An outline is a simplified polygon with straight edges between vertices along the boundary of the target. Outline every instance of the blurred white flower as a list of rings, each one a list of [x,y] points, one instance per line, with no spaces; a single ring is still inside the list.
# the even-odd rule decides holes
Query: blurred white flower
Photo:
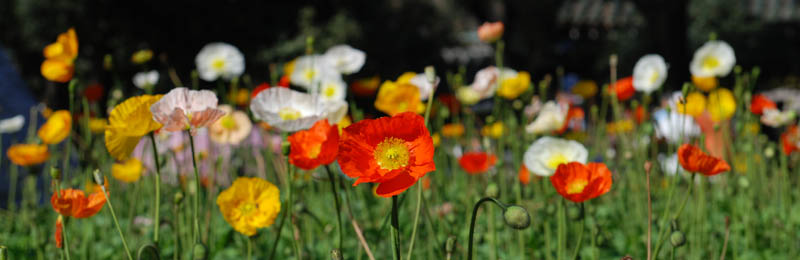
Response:
[[[668,156],[661,154],[658,155],[658,160],[662,171],[668,175],[674,175],[679,172],[683,174],[687,172],[679,165],[677,153],[673,153],[672,155]]]
[[[795,111],[789,110],[785,111],[781,111],[777,109],[765,109],[760,119],[761,122],[766,125],[775,128],[783,126],[788,124],[793,121],[796,115]]]
[[[197,55],[195,60],[199,77],[206,81],[214,81],[221,77],[226,80],[230,80],[241,75],[245,69],[244,56],[235,46],[225,43],[217,42],[215,43],[210,43],[204,46]]]
[[[736,63],[736,59],[733,48],[727,43],[723,41],[718,41],[708,41],[696,51],[690,64],[690,71],[693,76],[700,77],[723,77],[728,75]]]
[[[650,93],[661,87],[667,77],[667,65],[663,58],[657,54],[649,54],[640,58],[634,66],[633,75],[633,85],[636,90],[641,92]]]
[[[461,87],[456,90],[456,97],[462,104],[467,105],[473,105],[477,103],[481,100],[481,94],[469,87]]]
[[[420,95],[420,100],[425,101],[430,95],[433,90],[434,92],[436,87],[439,83],[441,79],[437,76],[433,84],[430,83],[424,73],[417,74],[409,80],[409,83],[415,86],[419,89]]]
[[[493,66],[489,66],[489,67],[482,69],[476,73],[474,80],[470,88],[480,95],[480,99],[485,99],[494,96],[497,90],[498,86],[497,82],[498,78],[498,69]],[[502,68],[502,78],[506,79],[516,77],[517,71],[506,68]]]
[[[310,94],[315,94],[322,81],[341,80],[341,74],[332,66],[326,62],[326,57],[319,55],[307,55],[297,58],[293,71],[290,77],[290,80],[292,84],[305,88]]]
[[[291,132],[310,128],[316,121],[327,118],[329,122],[339,122],[347,112],[347,102],[340,100],[333,100],[325,103],[316,96],[284,88],[271,88],[262,91],[251,101],[250,108],[255,118],[264,122],[282,131]]]
[[[344,100],[346,95],[347,89],[346,83],[340,78],[330,78],[322,79],[320,84],[319,97],[324,101],[339,101]]]
[[[141,89],[143,89],[154,86],[158,81],[159,79],[159,72],[155,70],[150,70],[152,71],[144,72],[140,72],[135,74],[133,78],[133,82],[135,86]]]
[[[338,45],[332,47],[326,51],[323,57],[328,66],[335,68],[340,73],[347,75],[357,72],[362,68],[365,62],[366,55],[363,51],[353,48],[348,45]]]
[[[16,115],[16,116],[9,118],[0,120],[0,134],[7,134],[14,133],[18,131],[24,126],[25,122],[25,117],[22,115]]]
[[[533,134],[544,134],[559,130],[564,124],[569,108],[567,104],[559,104],[553,101],[547,101],[544,105],[535,120],[525,127],[526,132]]]
[[[663,109],[659,109],[653,113],[654,123],[656,134],[657,137],[666,139],[670,143],[677,143],[683,140],[687,140],[692,137],[699,136],[701,132],[700,128],[691,116],[679,113],[675,110],[668,111]]]
[[[554,174],[558,166],[565,163],[574,162],[586,163],[588,158],[588,151],[581,143],[574,141],[545,136],[538,139],[528,148],[524,155],[524,164],[527,169],[535,174],[546,177]]]

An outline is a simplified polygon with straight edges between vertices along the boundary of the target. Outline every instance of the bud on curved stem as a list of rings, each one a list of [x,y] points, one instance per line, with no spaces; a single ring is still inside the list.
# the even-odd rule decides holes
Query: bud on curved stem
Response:
[[[526,210],[520,206],[514,205],[506,205],[494,198],[488,197],[484,197],[477,202],[474,207],[470,224],[468,247],[468,259],[472,260],[472,254],[474,231],[475,223],[478,210],[481,204],[488,201],[492,202],[504,210],[503,212],[505,223],[511,227],[517,229],[522,229],[527,228],[530,224],[530,216]]]

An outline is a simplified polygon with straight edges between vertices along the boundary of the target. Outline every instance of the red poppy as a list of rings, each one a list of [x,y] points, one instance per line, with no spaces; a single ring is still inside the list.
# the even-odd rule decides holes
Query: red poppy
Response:
[[[722,159],[708,155],[699,148],[693,145],[687,144],[682,144],[678,151],[678,158],[681,165],[686,171],[700,173],[707,176],[711,176],[730,170],[730,165]]]
[[[572,162],[559,165],[555,173],[550,178],[552,184],[558,193],[568,200],[578,203],[595,198],[608,192],[612,185],[611,171],[602,163],[589,163],[585,165],[578,162]]]
[[[469,152],[464,154],[459,160],[460,165],[468,174],[472,175],[479,174],[485,172],[496,163],[497,157],[494,155],[483,152]]]
[[[762,115],[764,111],[764,110],[771,109],[776,109],[777,105],[771,100],[764,95],[762,94],[758,94],[754,96],[753,97],[750,106],[750,111],[755,114],[758,115]]]
[[[280,87],[289,88],[290,84],[290,77],[287,75],[285,75],[281,77],[278,83],[279,88]]]
[[[567,114],[561,129],[556,132],[559,134],[563,134],[567,129],[572,128],[579,127],[581,121],[585,118],[585,114],[584,110],[580,107],[576,106],[570,106],[568,110]]]
[[[92,193],[87,198],[82,190],[72,189],[65,189],[60,191],[60,194],[54,193],[51,198],[51,204],[54,210],[64,216],[79,218],[87,218],[92,216],[101,210],[106,201],[104,194],[100,193]]]
[[[101,84],[96,83],[91,85],[90,85],[85,89],[84,90],[83,94],[89,102],[94,102],[98,101],[103,97],[104,91],[104,90]]]
[[[440,95],[437,95],[437,97],[442,104],[449,109],[449,110],[452,115],[458,115],[460,111],[460,103],[456,97],[452,94],[444,93]]]
[[[644,122],[648,117],[647,112],[644,108],[644,107],[640,105],[639,107],[638,105],[634,111],[634,118],[637,124],[640,124]]]
[[[413,185],[416,181],[427,173],[435,170],[433,141],[422,117],[413,112],[404,112],[391,117],[386,117],[362,120],[343,129],[343,133],[339,145],[339,154],[338,161],[344,173],[353,178],[357,178],[353,186],[363,183],[378,183],[376,194],[383,197],[390,197],[401,193]]]
[[[63,218],[60,214],[56,220],[55,227],[55,231],[54,235],[57,248],[62,248],[63,242],[62,243],[63,236],[62,238],[63,222]]]
[[[350,84],[350,87],[353,93],[357,96],[364,97],[368,97],[374,95],[378,88],[380,84],[380,78],[377,76],[372,76],[374,77],[359,79]]]
[[[290,150],[289,159],[290,163],[302,169],[311,170],[319,166],[332,163],[336,158],[338,152],[339,136],[338,126],[334,125],[329,125],[327,118],[316,122],[310,129],[296,132],[287,138],[290,143]]]
[[[633,84],[633,77],[628,77],[617,80],[613,86],[609,86],[608,90],[611,95],[614,90],[619,101],[624,101],[630,99],[634,95],[635,91]]]
[[[523,163],[518,172],[518,178],[520,182],[524,185],[526,185],[530,183],[530,173]]]
[[[789,155],[793,152],[800,150],[800,147],[797,145],[800,144],[800,130],[797,125],[793,125],[788,127],[786,131],[781,134],[781,141],[783,149],[784,154]]]
[[[251,99],[255,98],[261,91],[268,89],[271,87],[268,83],[265,82],[260,84],[252,91],[251,95]]]

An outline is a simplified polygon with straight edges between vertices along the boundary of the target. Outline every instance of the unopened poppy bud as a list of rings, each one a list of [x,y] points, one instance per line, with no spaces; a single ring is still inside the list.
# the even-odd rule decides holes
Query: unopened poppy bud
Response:
[[[513,205],[506,208],[503,214],[506,224],[516,229],[523,229],[527,228],[530,224],[530,216],[526,209],[519,206]]]
[[[203,244],[199,243],[195,244],[195,245],[193,249],[195,251],[193,252],[194,258],[195,260],[199,260],[206,259],[207,257],[207,250],[206,248]]]
[[[100,173],[99,169],[96,169],[93,173],[94,180],[97,185],[103,186],[104,184],[104,178],[103,178],[101,173]]]
[[[512,108],[515,110],[520,110],[524,107],[524,103],[520,100],[517,99],[512,102]]]
[[[688,96],[689,90],[691,85],[688,83],[684,83],[684,84],[682,88],[682,99],[684,99]],[[682,103],[684,103],[686,102],[682,100]]]
[[[173,198],[173,202],[176,204],[180,204],[182,201],[184,197],[183,193],[181,192],[176,192]]]
[[[496,183],[491,183],[489,184],[488,184],[486,189],[485,191],[485,195],[488,197],[494,198],[498,198],[499,194],[499,188]]]
[[[673,231],[671,235],[670,236],[670,241],[673,247],[680,247],[685,244],[686,240],[685,236],[681,231],[677,230],[678,231]]]
[[[9,259],[8,255],[8,251],[7,247],[3,246],[0,246],[0,260],[7,260]]]
[[[58,168],[54,167],[52,167],[50,173],[52,179],[56,180],[60,180],[61,178],[61,172]]]
[[[341,251],[337,249],[334,249],[330,251],[331,260],[341,260],[343,259]]]
[[[455,236],[449,236],[446,241],[445,245],[445,249],[446,253],[450,254],[454,252],[457,239]]]
[[[646,161],[644,164],[644,168],[647,173],[649,173],[650,172],[652,167],[652,163],[650,161]]]
[[[111,54],[107,54],[104,56],[103,63],[103,68],[108,71],[112,70],[113,68],[113,57]]]
[[[755,67],[751,70],[751,74],[753,78],[758,78],[758,77],[760,74],[760,67],[757,66]]]
[[[734,68],[734,73],[738,75],[739,73],[740,75],[742,71],[742,67],[740,65],[736,65]]]
[[[288,156],[290,153],[290,143],[287,141],[285,141],[281,143],[281,150],[283,154],[283,155]]]
[[[438,115],[443,118],[449,118],[450,114],[450,110],[445,106],[441,106]]]
[[[583,207],[578,206],[576,207],[568,207],[566,212],[568,217],[573,220],[579,220],[583,218],[584,214]]]

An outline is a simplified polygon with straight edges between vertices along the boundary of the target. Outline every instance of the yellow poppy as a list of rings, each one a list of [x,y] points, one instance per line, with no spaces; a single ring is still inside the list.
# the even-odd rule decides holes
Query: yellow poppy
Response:
[[[598,87],[596,82],[595,81],[587,80],[580,80],[582,81],[578,81],[572,89],[572,93],[580,96],[586,99],[590,98],[596,95],[598,91]]]
[[[465,131],[465,128],[463,124],[457,123],[450,123],[452,124],[447,124],[443,126],[441,131],[443,136],[452,138],[459,137],[463,135]]]
[[[131,59],[132,63],[137,64],[143,64],[147,62],[152,59],[153,55],[153,51],[149,49],[143,49],[145,50],[140,50],[135,52],[131,57]]]
[[[58,110],[51,115],[46,122],[42,125],[37,134],[44,144],[54,144],[59,143],[65,139],[70,133],[72,124],[72,120],[71,116],[68,111],[64,110]]]
[[[352,124],[352,120],[351,120],[350,116],[345,116],[335,125],[337,125],[340,136],[342,133],[343,129]]]
[[[433,144],[436,148],[437,147],[441,144],[441,137],[439,133],[435,133],[431,136],[432,138]]]
[[[481,96],[480,93],[469,87],[461,87],[456,90],[456,97],[462,104],[467,105],[473,105],[477,103],[481,100]]]
[[[160,128],[160,124],[154,121],[150,109],[151,105],[161,99],[162,95],[143,95],[130,98],[119,104],[112,110],[109,116],[109,124],[105,131],[105,141],[106,147],[110,154],[118,160],[124,161],[128,158],[138,143],[142,136]]]
[[[630,132],[633,130],[634,126],[634,122],[629,119],[625,119],[627,120],[622,120],[615,122],[609,122],[606,127],[607,127],[607,132],[613,134],[617,134]]]
[[[103,118],[91,118],[89,121],[89,128],[92,133],[102,133],[104,132],[107,125],[107,120]]]
[[[50,81],[62,83],[68,82],[72,78],[74,71],[74,66],[71,61],[64,59],[58,58],[54,58],[45,60],[41,65],[40,70],[41,75],[45,78]]]
[[[135,158],[131,158],[121,163],[114,163],[111,168],[112,176],[118,180],[128,183],[136,182],[140,178],[143,171],[143,167],[142,162]]]
[[[391,116],[400,113],[410,111],[418,113],[424,112],[424,105],[421,103],[419,90],[416,86],[409,84],[397,84],[390,81],[386,81],[381,86],[374,104],[375,108]]]
[[[46,46],[43,51],[45,58],[50,59],[64,59],[70,61],[70,62],[76,58],[78,53],[78,42],[77,35],[74,28],[70,28],[67,32],[62,33],[58,36],[57,41]]]
[[[717,87],[718,83],[718,82],[717,78],[713,76],[709,77],[700,77],[692,76],[691,78],[693,83],[701,90],[707,92]]]
[[[730,119],[734,114],[736,110],[736,102],[733,94],[730,90],[723,88],[719,88],[709,93],[707,101],[707,110],[711,116],[711,119],[716,122]]]
[[[241,177],[236,179],[230,187],[220,193],[217,198],[217,204],[225,220],[238,232],[248,236],[256,235],[257,229],[269,227],[274,221],[281,209],[280,192],[276,186],[268,181],[258,178]]]
[[[484,126],[481,130],[481,135],[489,137],[496,139],[500,138],[503,135],[504,131],[504,126],[501,121],[500,123],[499,121],[492,124]]]
[[[28,144],[15,144],[8,148],[7,152],[7,156],[13,164],[20,166],[28,166],[40,164],[46,161],[49,157],[48,147],[46,145]]]
[[[679,113],[685,114],[693,116],[698,116],[703,113],[706,107],[706,97],[702,93],[698,92],[692,92],[686,97],[683,104],[678,100],[676,104]]]
[[[411,79],[415,77],[417,74],[414,72],[405,72],[399,76],[395,82],[397,84],[410,84]]]
[[[515,99],[525,92],[530,86],[531,82],[530,73],[523,71],[517,73],[515,77],[507,78],[503,78],[500,86],[497,91],[497,95],[504,98],[509,99]]]
[[[283,74],[288,76],[292,74],[294,70],[297,59],[297,58],[294,59],[288,62],[283,65]]]

